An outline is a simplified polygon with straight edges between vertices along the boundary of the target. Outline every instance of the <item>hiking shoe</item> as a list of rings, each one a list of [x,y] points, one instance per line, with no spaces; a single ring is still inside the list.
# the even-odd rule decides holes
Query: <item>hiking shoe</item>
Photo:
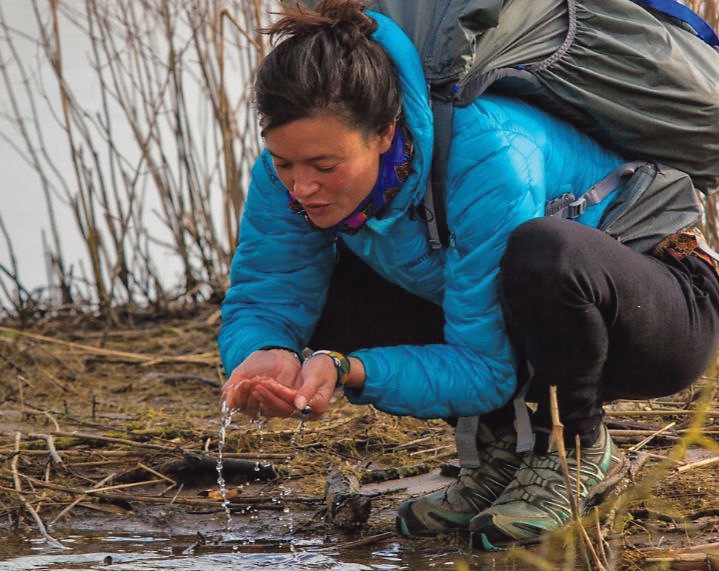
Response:
[[[484,509],[490,506],[512,479],[516,470],[520,463],[522,455],[516,452],[516,434],[513,427],[496,436],[485,424],[480,422],[477,437],[480,465],[476,468],[462,468],[457,479],[447,487],[415,500],[406,501],[399,507],[396,522],[396,530],[407,538],[448,532],[462,529],[467,530],[470,520]]]
[[[473,519],[469,525],[473,547],[490,551],[499,550],[512,543],[534,543],[542,533],[562,526],[571,516],[570,493],[578,498],[578,509],[581,515],[590,507],[598,503],[623,477],[625,463],[624,458],[613,443],[606,427],[602,425],[600,436],[595,444],[581,450],[579,472],[579,490],[577,494],[577,468],[576,453],[573,449],[567,451],[570,488],[569,493],[566,488],[558,452],[541,455],[531,452],[524,456],[513,480],[491,506]]]

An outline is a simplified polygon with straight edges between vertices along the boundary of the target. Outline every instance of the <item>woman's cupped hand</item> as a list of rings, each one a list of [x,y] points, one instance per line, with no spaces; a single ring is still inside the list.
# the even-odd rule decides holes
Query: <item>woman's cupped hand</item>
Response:
[[[291,352],[279,349],[255,351],[233,371],[228,382],[223,386],[222,396],[227,405],[228,409],[240,412],[251,418],[257,418],[260,414],[265,417],[290,417],[303,410],[307,406],[311,407],[310,419],[317,419],[326,411],[335,388],[337,373],[333,361],[327,356],[317,356],[309,359],[302,365]]]

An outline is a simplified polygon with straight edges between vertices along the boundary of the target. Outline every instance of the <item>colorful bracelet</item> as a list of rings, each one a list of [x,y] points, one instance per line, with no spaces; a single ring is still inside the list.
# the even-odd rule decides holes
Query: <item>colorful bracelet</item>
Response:
[[[313,352],[312,352],[309,358],[319,355],[326,355],[331,358],[337,370],[337,378],[336,387],[343,387],[349,379],[350,373],[350,363],[346,356],[336,351],[322,350],[318,350]]]

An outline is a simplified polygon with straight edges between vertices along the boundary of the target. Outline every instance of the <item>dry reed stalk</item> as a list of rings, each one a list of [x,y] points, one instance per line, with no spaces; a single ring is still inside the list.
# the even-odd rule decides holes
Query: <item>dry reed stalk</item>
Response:
[[[681,466],[675,469],[678,473],[682,473],[696,468],[707,466],[712,464],[719,463],[719,456],[715,456],[711,458],[705,459]]]
[[[657,436],[667,431],[677,424],[675,422],[671,422],[662,428],[649,434],[648,436],[638,443],[629,448],[629,451],[635,452],[639,450],[643,447],[649,442]]]
[[[157,450],[169,452],[183,452],[178,446],[169,446],[136,441],[126,439],[104,436],[85,432],[75,431],[55,431],[52,435],[59,436],[77,438],[81,440],[86,440],[110,443],[124,445],[133,447]]]
[[[80,190],[73,208],[87,247],[87,252],[93,272],[94,285],[102,308],[110,310],[110,301],[102,271],[100,238],[95,218],[95,207],[92,187],[87,185],[86,171],[81,152],[76,142],[70,113],[77,113],[76,103],[70,96],[64,76],[60,33],[59,28],[58,0],[50,0],[50,6],[52,18],[51,29],[49,33],[41,27],[41,36],[58,83],[63,120],[63,125],[67,138],[77,185]],[[37,10],[37,4],[33,2],[38,20],[41,20]]]
[[[563,425],[560,420],[557,396],[557,387],[553,384],[550,388],[550,408],[552,423],[552,430],[550,438],[550,449],[553,442],[559,457],[566,490],[570,503],[573,522],[575,524],[583,544],[587,549],[594,563],[599,571],[606,571],[585,529],[581,519],[582,515],[579,509],[578,493],[579,491],[579,472],[577,475],[577,497],[572,493],[572,489],[563,432]],[[578,445],[576,451],[578,457],[580,453]],[[577,470],[579,470],[579,464],[577,464]]]
[[[680,416],[690,416],[697,412],[693,409],[680,409],[675,410],[652,410],[646,411],[642,410],[628,411],[613,411],[609,410],[605,411],[605,416],[609,417],[613,417],[617,416],[622,417],[647,417]],[[719,417],[719,410],[707,410],[707,417]]]
[[[49,546],[59,549],[66,549],[64,545],[49,534],[42,520],[36,510],[24,497],[17,465],[19,457],[19,451],[21,436],[21,432],[16,432],[15,437],[15,454],[12,459],[11,464],[11,469],[16,493],[21,502],[34,519],[39,531]]]
[[[3,38],[10,53],[9,61],[0,52],[0,70],[5,86],[5,94],[11,106],[13,124],[17,129],[21,143],[16,144],[15,139],[6,136],[0,131],[0,136],[8,142],[39,176],[48,215],[51,233],[56,248],[50,256],[50,262],[56,271],[59,283],[62,304],[74,304],[68,273],[65,268],[53,197],[53,185],[45,168],[45,164],[52,174],[58,172],[56,164],[47,149],[43,132],[38,121],[38,108],[35,101],[36,93],[32,86],[32,82],[17,48],[6,18],[0,8],[0,27],[4,34]],[[19,83],[23,88],[23,99],[31,108],[30,117],[24,116],[19,107],[15,87]],[[13,82],[8,73],[8,61],[12,62],[20,78],[20,82]],[[27,122],[34,126],[32,133],[27,127]]]
[[[173,487],[177,485],[176,481],[170,478],[148,466],[142,463],[138,463],[137,466],[142,469],[168,482],[172,484]]]
[[[177,362],[203,364],[213,364],[217,361],[217,357],[215,353],[204,353],[193,355],[172,356],[152,355],[133,353],[121,351],[117,351],[81,344],[75,343],[5,327],[0,326],[0,333],[5,333],[14,336],[21,336],[47,343],[59,345],[73,349],[102,356],[113,359],[127,360],[133,362],[140,362],[146,364],[154,364],[166,362]]]
[[[93,487],[85,491],[86,494],[93,494],[107,492],[109,491],[122,490],[135,487],[152,485],[163,482],[166,478],[161,478],[139,482],[134,482],[130,483],[107,486],[97,488]]]
[[[239,223],[251,169],[261,149],[254,114],[249,110],[247,86],[265,47],[254,30],[261,20],[266,1],[229,0],[218,6],[201,0],[173,3],[159,0],[103,2],[85,0],[82,10],[63,0],[31,0],[38,29],[36,41],[56,81],[57,91],[51,96],[34,86],[15,42],[28,39],[0,15],[5,51],[0,56],[0,77],[10,100],[10,113],[4,118],[20,137],[0,134],[39,175],[50,220],[52,238],[46,250],[66,306],[84,298],[99,307],[111,323],[118,318],[117,306],[149,304],[161,309],[174,299],[220,299],[227,286],[229,266],[237,241]],[[87,37],[90,75],[96,79],[95,103],[79,97],[64,64],[75,54],[63,53],[63,28],[73,26]],[[76,227],[83,240],[89,271],[69,272],[63,259],[55,202],[57,196],[69,206]],[[61,154],[47,152],[48,121],[42,121],[36,97],[55,104],[67,144],[66,162],[71,168],[70,176],[59,166]],[[156,264],[157,248],[167,245],[180,263],[184,284],[172,284],[170,294]],[[0,277],[0,287],[29,299],[18,282]],[[161,227],[150,232],[152,217],[159,215]],[[145,200],[149,195],[159,202],[159,212]],[[25,98],[30,108],[29,116],[19,103]],[[132,140],[128,143],[121,134],[127,129]],[[222,205],[221,220],[217,220],[217,205]],[[4,312],[18,312],[12,305]]]
[[[53,525],[72,510],[75,507],[89,497],[86,493],[78,497],[61,511],[57,514],[49,524],[51,526]],[[93,487],[94,490],[100,488],[113,479],[117,475],[114,473],[109,475],[104,478]]]
[[[28,436],[32,438],[41,438],[45,440],[47,444],[48,451],[53,462],[57,465],[62,465],[63,461],[56,449],[54,442],[53,436],[50,434],[41,434],[29,433]]]
[[[95,496],[109,500],[116,500],[141,503],[167,505],[171,503],[193,506],[203,506],[221,509],[221,502],[217,500],[210,500],[194,498],[178,497],[171,498],[158,495],[140,495],[117,493],[112,486],[99,489],[89,488],[85,489],[51,483],[28,476],[23,476],[24,479],[36,487],[53,490],[79,496],[86,495]],[[283,498],[284,503],[297,504],[320,504],[324,502],[324,496],[304,496],[294,495]],[[269,497],[264,496],[239,496],[231,503],[243,506],[264,506]],[[134,487],[159,482],[163,480],[153,480],[151,481],[124,485],[124,487]]]

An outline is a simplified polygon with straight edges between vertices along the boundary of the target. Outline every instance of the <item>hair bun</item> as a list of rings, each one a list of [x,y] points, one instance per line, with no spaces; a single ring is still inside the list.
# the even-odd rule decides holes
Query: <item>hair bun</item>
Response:
[[[274,46],[259,66],[254,85],[255,102],[263,133],[298,119],[326,114],[336,117],[352,128],[360,130],[365,134],[383,132],[396,118],[401,102],[398,73],[391,59],[382,46],[370,36],[377,28],[377,22],[364,12],[365,6],[359,0],[320,0],[314,10],[295,0],[290,4],[285,3],[275,22],[262,32],[269,34]]]
[[[377,25],[375,21],[364,13],[365,7],[363,3],[357,0],[321,0],[313,10],[299,2],[285,7],[281,13],[281,17],[268,28],[262,31],[269,34],[273,43],[280,38],[296,36],[306,36],[321,33],[331,33],[341,37],[350,44],[368,38],[376,29]]]

